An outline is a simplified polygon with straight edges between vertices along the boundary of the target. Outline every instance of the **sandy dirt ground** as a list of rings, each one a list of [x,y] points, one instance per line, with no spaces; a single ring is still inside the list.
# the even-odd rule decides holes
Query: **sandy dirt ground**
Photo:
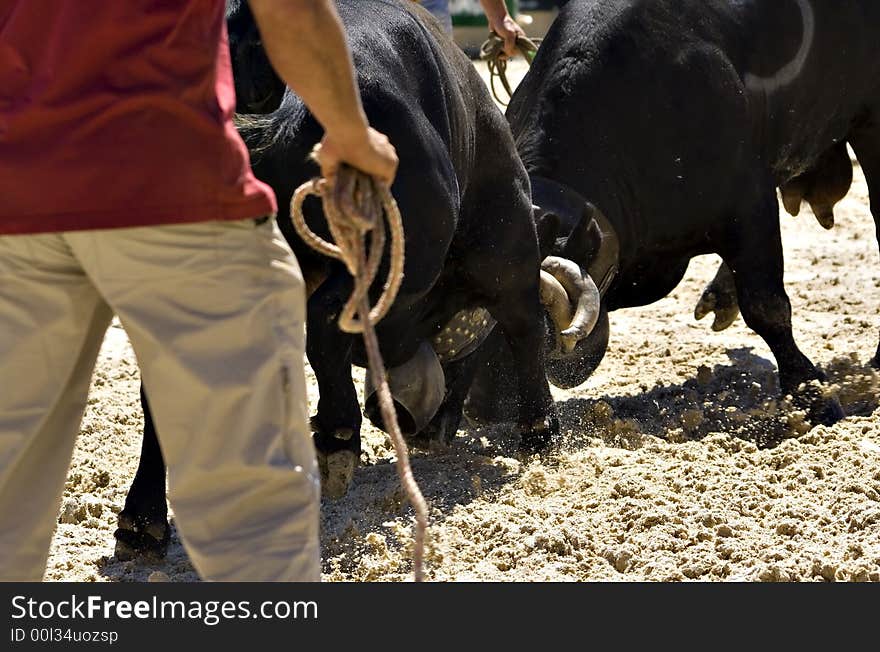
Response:
[[[880,581],[880,377],[866,364],[877,345],[880,267],[864,177],[857,166],[853,188],[837,210],[837,227],[824,232],[806,207],[798,218],[782,216],[787,286],[793,306],[795,337],[804,352],[827,371],[849,417],[833,427],[812,427],[780,397],[774,359],[765,344],[739,320],[725,332],[712,333],[708,320],[694,322],[693,307],[719,260],[710,256],[694,259],[683,282],[670,296],[651,306],[612,313],[609,351],[597,372],[584,385],[569,391],[553,389],[565,431],[560,448],[542,457],[520,457],[509,425],[480,430],[462,429],[449,452],[413,454],[414,474],[430,504],[432,521],[427,559],[427,577],[440,581],[811,581]],[[166,560],[120,562],[113,555],[115,520],[136,467],[142,422],[138,400],[138,369],[125,333],[116,324],[108,333],[94,377],[92,392],[68,479],[46,575],[48,580],[125,581],[194,581],[198,578],[175,534]],[[323,579],[330,581],[410,581],[411,513],[398,483],[391,445],[384,434],[365,424],[365,448],[352,491],[343,499],[322,504]],[[310,372],[310,401],[317,402],[317,387]],[[360,386],[364,371],[354,370]]]

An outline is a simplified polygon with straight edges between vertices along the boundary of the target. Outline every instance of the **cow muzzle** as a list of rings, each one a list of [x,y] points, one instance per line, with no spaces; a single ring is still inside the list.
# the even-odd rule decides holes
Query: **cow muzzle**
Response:
[[[403,364],[387,370],[386,377],[394,402],[402,434],[413,435],[422,431],[431,421],[445,398],[445,375],[436,353],[427,341],[423,341],[412,358]],[[367,373],[364,392],[365,396],[365,414],[376,427],[385,430],[379,407],[376,389],[373,385],[369,373]]]

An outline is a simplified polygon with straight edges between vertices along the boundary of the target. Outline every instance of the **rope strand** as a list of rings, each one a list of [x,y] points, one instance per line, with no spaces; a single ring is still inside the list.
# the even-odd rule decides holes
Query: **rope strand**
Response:
[[[339,320],[340,329],[349,333],[362,333],[365,327],[361,319],[355,318],[361,297],[366,295],[378,272],[381,260],[386,234],[381,215],[385,213],[392,234],[391,251],[391,267],[380,298],[369,313],[370,322],[376,323],[382,319],[390,308],[399,290],[403,275],[404,245],[402,220],[396,204],[388,189],[377,185],[364,175],[343,171],[339,173],[335,189],[328,195],[328,188],[324,179],[313,179],[299,187],[295,192],[291,202],[291,217],[296,231],[307,244],[324,255],[341,260],[356,281],[354,292],[345,305]],[[315,195],[323,199],[325,216],[333,239],[337,244],[329,243],[318,236],[306,225],[302,211],[302,204],[308,195]],[[369,233],[371,237],[369,257],[365,253],[365,236]]]
[[[361,333],[364,339],[372,382],[377,391],[382,418],[389,432],[397,457],[397,469],[402,485],[415,512],[416,526],[414,536],[413,567],[415,582],[423,581],[424,544],[428,521],[427,504],[412,473],[406,444],[399,427],[378,342],[373,326],[384,317],[396,297],[403,279],[404,253],[403,225],[399,209],[388,188],[350,167],[344,166],[340,169],[334,189],[330,189],[324,179],[313,179],[297,188],[291,201],[291,218],[296,231],[307,244],[322,254],[343,261],[355,281],[354,288],[339,317],[339,329],[351,333]],[[302,205],[308,195],[315,195],[322,199],[328,227],[335,244],[325,241],[308,228],[303,215]],[[370,309],[368,292],[379,270],[386,239],[384,214],[391,232],[390,269],[381,296],[374,307]],[[369,233],[370,239],[368,254],[365,238]]]
[[[501,99],[496,91],[495,82],[496,78],[500,79],[509,99],[514,94],[506,75],[508,57],[504,54],[504,40],[493,31],[480,47],[480,59],[486,61],[490,78],[490,87],[494,98],[505,107],[509,103]],[[516,40],[516,47],[524,57],[530,66],[540,43],[541,39],[530,39],[519,35]]]

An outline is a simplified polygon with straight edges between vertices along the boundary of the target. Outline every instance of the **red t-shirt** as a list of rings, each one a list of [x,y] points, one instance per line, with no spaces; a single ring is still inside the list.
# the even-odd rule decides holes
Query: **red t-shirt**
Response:
[[[13,234],[124,227],[255,217],[276,212],[273,191],[252,176],[247,150],[231,122],[235,101],[222,0],[0,0],[0,234]]]

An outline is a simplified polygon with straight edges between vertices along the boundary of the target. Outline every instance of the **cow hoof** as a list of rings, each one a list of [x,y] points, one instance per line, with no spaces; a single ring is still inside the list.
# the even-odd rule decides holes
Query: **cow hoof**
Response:
[[[532,424],[520,424],[517,428],[520,435],[520,450],[527,453],[538,453],[544,451],[551,446],[558,437],[559,433],[559,425],[558,418],[554,416],[550,416],[540,420]]]
[[[695,320],[701,320],[711,312],[714,310],[717,300],[715,293],[707,288],[702,294],[694,310],[694,316]]]
[[[340,427],[329,432],[319,430],[314,433],[313,438],[321,479],[322,495],[335,500],[345,495],[352,482],[355,470],[358,464],[361,450],[361,445],[359,429],[355,428]],[[314,430],[318,424],[316,417],[312,417],[312,424]]]
[[[407,443],[413,447],[435,453],[440,453],[448,451],[458,431],[462,418],[462,411],[450,408],[448,404],[444,404],[437,413],[429,424],[419,432],[413,435],[405,435]]]
[[[451,441],[442,433],[438,431],[424,431],[415,435],[405,437],[406,442],[411,448],[434,453],[440,453],[447,452],[451,447]]]
[[[798,390],[793,397],[795,406],[805,410],[807,414],[807,419],[813,426],[820,425],[830,426],[845,418],[845,413],[838,399],[833,397],[823,396],[818,388],[811,384]]]
[[[115,555],[121,561],[126,561],[141,557],[148,557],[161,559],[165,557],[170,540],[170,527],[164,518],[148,521],[123,510],[118,516],[118,529],[113,533],[116,540]]]
[[[321,476],[321,487],[322,495],[334,500],[342,498],[347,492],[352,483],[359,459],[359,455],[354,451],[346,449],[342,449],[332,452],[315,451]]]
[[[814,403],[808,413],[808,418],[811,424],[829,426],[834,424],[845,418],[845,413],[841,405],[837,399],[825,399],[818,402]]]
[[[515,420],[517,411],[516,401],[509,397],[495,396],[476,394],[472,391],[466,400],[462,413],[467,423],[472,427],[478,427],[511,421]]]
[[[869,361],[869,365],[873,368],[876,369],[880,369],[880,353],[879,353]]]
[[[726,329],[735,322],[740,313],[738,305],[735,299],[723,294],[720,296],[713,290],[708,289],[704,291],[694,311],[694,316],[696,320],[700,320],[710,313],[714,312],[714,320],[712,326],[713,331],[718,332]]]
[[[712,326],[712,331],[719,332],[725,330],[735,322],[741,312],[736,304],[731,306],[717,307],[715,311],[715,317]]]

